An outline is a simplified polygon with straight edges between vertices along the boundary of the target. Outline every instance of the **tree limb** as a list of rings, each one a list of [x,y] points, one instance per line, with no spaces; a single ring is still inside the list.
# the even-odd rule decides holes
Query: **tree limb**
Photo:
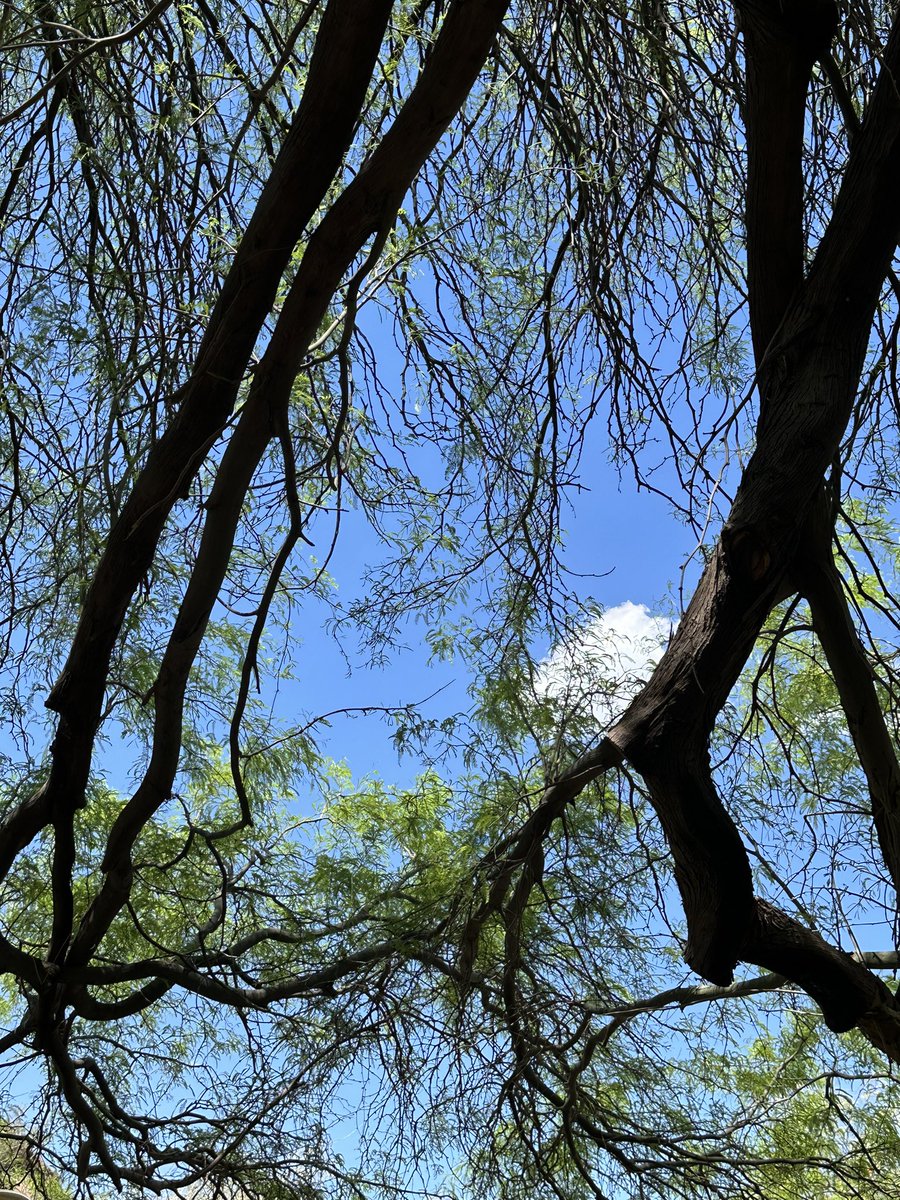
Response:
[[[874,822],[882,854],[896,891],[900,895],[900,764],[876,689],[873,671],[853,621],[842,580],[831,551],[830,523],[820,511],[810,520],[808,536],[803,540],[796,564],[797,581],[810,606],[814,630],[825,653],[855,747],[868,784]]]
[[[634,1017],[644,1013],[655,1012],[670,1008],[684,1009],[696,1005],[746,997],[786,989],[797,990],[797,985],[782,974],[772,972],[737,981],[727,986],[705,985],[686,986],[667,989],[652,996],[617,1005],[611,1005],[589,998],[582,1001],[582,1007],[593,1015],[615,1018],[601,1032],[605,1044],[615,1031]],[[851,955],[854,960],[870,970],[895,970],[900,967],[900,950],[867,952]]]
[[[122,809],[110,833],[104,863],[106,878],[73,939],[72,962],[86,962],[127,898],[132,882],[131,849],[144,824],[170,794],[179,759],[185,685],[225,575],[247,491],[265,450],[282,425],[295,379],[334,292],[371,235],[386,233],[410,184],[463,103],[484,63],[508,5],[508,0],[455,1],[445,16],[437,40],[414,87],[392,125],[357,176],[345,188],[313,233],[284,303],[269,344],[254,375],[246,403],[224,453],[211,492],[198,556],[170,637],[154,689],[155,719],[151,761],[137,790]]]

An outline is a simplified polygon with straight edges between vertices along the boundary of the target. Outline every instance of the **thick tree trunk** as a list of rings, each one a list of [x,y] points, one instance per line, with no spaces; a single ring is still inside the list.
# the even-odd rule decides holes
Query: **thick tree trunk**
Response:
[[[862,965],[754,894],[748,858],[735,824],[717,795],[710,771],[708,748],[712,727],[775,604],[798,589],[806,589],[869,782],[881,846],[893,880],[900,881],[899,766],[883,720],[872,725],[877,700],[852,623],[838,600],[828,538],[818,530],[825,501],[824,481],[852,412],[875,310],[900,233],[900,211],[896,204],[900,174],[900,28],[895,20],[869,110],[853,144],[832,219],[804,279],[802,150],[806,92],[815,58],[826,51],[837,18],[829,0],[739,0],[747,66],[746,126],[749,167],[747,218],[749,297],[760,401],[757,442],[723,531],[677,631],[647,684],[601,743],[546,789],[542,804],[517,835],[500,844],[482,865],[492,881],[489,897],[474,914],[464,937],[464,962],[487,914],[501,908],[516,871],[527,869],[553,820],[588,782],[626,758],[643,777],[672,853],[689,929],[685,958],[698,973],[717,985],[728,985],[739,960],[757,964],[797,982],[819,1005],[834,1031],[857,1026],[895,1061],[900,1061],[900,1007],[886,986]]]
[[[896,1005],[884,985],[857,963],[752,894],[749,866],[738,832],[716,794],[708,771],[707,748],[711,728],[774,603],[796,584],[824,480],[852,411],[875,309],[900,232],[896,196],[900,173],[900,100],[893,81],[900,66],[900,39],[896,25],[886,48],[882,74],[860,134],[853,147],[831,221],[806,281],[798,278],[798,240],[802,230],[796,183],[801,169],[803,73],[822,49],[823,5],[741,4],[748,64],[748,144],[751,167],[748,203],[748,256],[754,341],[761,368],[761,411],[756,448],[743,477],[723,534],[670,647],[647,685],[608,737],[643,775],[671,848],[688,922],[687,960],[705,979],[726,985],[740,959],[773,969],[798,982],[820,1004],[831,1028],[846,1029],[865,1020],[866,1031],[895,1057],[900,1047],[893,1025]],[[892,752],[880,737],[877,773],[887,779],[878,808],[882,847],[893,879],[900,879]],[[831,623],[832,660],[849,641]],[[781,119],[791,129],[777,129],[779,78],[783,81]],[[778,160],[765,169],[767,152]]]

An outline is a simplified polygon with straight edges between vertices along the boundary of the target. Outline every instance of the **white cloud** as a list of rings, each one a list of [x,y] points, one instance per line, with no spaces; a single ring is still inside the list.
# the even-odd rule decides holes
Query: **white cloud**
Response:
[[[609,609],[587,624],[567,641],[553,648],[539,666],[536,679],[537,693],[560,701],[567,710],[589,710],[599,725],[608,726],[623,712],[658,660],[670,637],[672,626],[668,619],[652,615],[645,605],[628,601]]]

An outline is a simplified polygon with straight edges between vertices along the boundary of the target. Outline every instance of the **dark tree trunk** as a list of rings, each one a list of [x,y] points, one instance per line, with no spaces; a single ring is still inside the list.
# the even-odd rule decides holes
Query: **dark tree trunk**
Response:
[[[889,1056],[900,1062],[900,1008],[885,985],[869,970],[754,894],[749,861],[740,834],[713,786],[708,749],[713,725],[775,604],[798,591],[808,598],[869,784],[882,853],[896,887],[900,881],[900,769],[831,556],[833,511],[824,483],[854,406],[873,318],[900,233],[900,92],[900,30],[897,20],[885,49],[880,79],[850,153],[833,216],[807,274],[803,223],[803,142],[807,92],[815,60],[827,55],[838,17],[832,0],[736,0],[746,61],[745,125],[748,151],[747,246],[749,304],[760,402],[757,442],[722,533],[673,639],[647,684],[601,743],[547,790],[542,805],[517,836],[498,846],[485,865],[493,877],[492,893],[469,924],[464,958],[485,915],[500,906],[517,868],[531,862],[536,845],[568,802],[594,777],[626,758],[642,775],[671,850],[689,932],[684,958],[696,972],[716,985],[730,984],[737,962],[755,963],[797,982],[819,1004],[831,1029],[858,1027]]]

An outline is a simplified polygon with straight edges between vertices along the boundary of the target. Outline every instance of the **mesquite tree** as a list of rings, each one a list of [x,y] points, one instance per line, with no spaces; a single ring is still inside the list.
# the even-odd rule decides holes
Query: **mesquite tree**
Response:
[[[377,1195],[389,1191],[666,1195],[898,1194],[894,1085],[883,1062],[900,1060],[900,1007],[876,971],[898,965],[891,946],[849,954],[833,943],[848,875],[869,880],[865,903],[891,927],[900,868],[900,772],[895,749],[891,514],[897,491],[897,281],[890,268],[900,229],[900,28],[890,6],[811,0],[614,4],[493,0],[209,0],[108,4],[3,3],[3,426],[4,718],[0,956],[4,977],[7,1182],[59,1170],[74,1189],[231,1196]],[[695,529],[704,571],[655,670],[608,729],[591,699],[552,696],[528,652],[541,632],[571,641],[587,599],[570,594],[561,547],[568,491],[611,469],[594,426],[605,428],[614,460]],[[473,709],[433,721],[412,705],[382,711],[422,766],[414,783],[393,787],[326,759],[301,638],[313,619],[388,659],[415,618],[435,654],[460,654],[473,674]],[[347,524],[380,546],[355,601],[335,595],[328,564]],[[763,1049],[747,1050],[752,1015],[691,1019],[755,994],[781,1020]],[[672,986],[673,948],[684,942],[684,960],[707,984]],[[674,1038],[665,1054],[638,1021],[652,1012]],[[800,988],[820,1008],[832,1042],[796,999]],[[836,912],[823,912],[821,877],[831,878]],[[363,1112],[348,1152],[342,1119]],[[733,983],[740,962],[769,972]]]
[[[873,676],[847,604],[831,550],[839,501],[841,439],[854,411],[871,330],[897,240],[890,199],[900,166],[893,130],[899,113],[890,54],[900,52],[900,36],[888,38],[882,53],[884,72],[872,92],[861,126],[849,119],[854,135],[828,223],[807,269],[803,156],[807,92],[816,62],[826,60],[848,114],[855,112],[830,53],[838,13],[831,4],[800,6],[738,5],[747,67],[743,114],[747,145],[746,224],[747,295],[759,397],[756,442],[713,552],[674,638],[646,687],[596,749],[582,757],[552,787],[503,868],[503,879],[520,860],[530,861],[549,822],[592,775],[626,759],[641,773],[667,838],[688,920],[687,962],[714,984],[729,984],[737,961],[754,962],[794,978],[818,1001],[831,1028],[842,1031],[858,1025],[893,1058],[897,1055],[897,1007],[889,990],[848,956],[835,952],[814,932],[754,897],[746,849],[710,778],[709,743],[712,727],[775,604],[796,592],[808,601],[814,631],[825,652],[870,790],[873,823],[893,886],[900,880],[898,789],[900,770]]]

